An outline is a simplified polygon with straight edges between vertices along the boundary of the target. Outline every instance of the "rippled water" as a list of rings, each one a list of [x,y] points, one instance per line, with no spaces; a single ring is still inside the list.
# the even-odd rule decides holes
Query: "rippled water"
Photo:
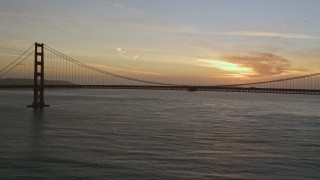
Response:
[[[0,89],[0,179],[40,179],[44,178],[55,179],[209,179],[316,179],[320,177],[320,96],[265,94],[229,93],[207,92],[194,92],[114,90],[52,90],[46,91],[46,102],[52,106],[41,111],[34,111],[25,107],[32,101],[32,92],[20,90],[10,91]]]

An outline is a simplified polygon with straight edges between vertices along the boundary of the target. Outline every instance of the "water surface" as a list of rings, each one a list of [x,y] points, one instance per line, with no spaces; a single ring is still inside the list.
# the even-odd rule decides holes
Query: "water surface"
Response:
[[[0,90],[0,175],[1,179],[115,179],[316,179],[320,177],[320,96],[268,94],[205,92],[148,91],[132,90],[46,90],[46,102],[52,106],[41,111],[34,111],[25,107],[32,102],[32,90]]]

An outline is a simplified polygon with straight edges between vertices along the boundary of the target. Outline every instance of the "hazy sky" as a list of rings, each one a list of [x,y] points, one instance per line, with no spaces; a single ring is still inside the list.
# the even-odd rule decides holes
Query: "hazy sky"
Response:
[[[254,79],[272,79],[280,77],[320,72],[320,20],[320,0],[129,0],[0,0],[0,67],[14,59],[14,57],[34,42],[43,42],[56,49],[79,60],[115,73],[151,80],[186,82],[218,83],[222,81],[234,82],[241,81],[250,81]]]

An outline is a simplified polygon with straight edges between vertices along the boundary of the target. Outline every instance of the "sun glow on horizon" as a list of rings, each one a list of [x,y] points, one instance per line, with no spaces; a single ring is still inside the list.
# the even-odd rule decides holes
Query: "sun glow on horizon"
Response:
[[[231,76],[237,78],[244,78],[255,74],[254,70],[251,68],[242,66],[238,64],[233,63],[219,60],[209,59],[197,59],[197,61],[198,65],[208,67],[218,68],[218,69],[231,72],[225,75]]]

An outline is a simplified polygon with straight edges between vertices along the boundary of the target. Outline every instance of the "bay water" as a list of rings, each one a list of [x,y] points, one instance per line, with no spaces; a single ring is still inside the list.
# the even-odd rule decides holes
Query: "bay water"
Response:
[[[83,89],[65,89],[45,90],[45,102],[51,106],[38,111],[25,107],[32,102],[33,94],[32,90],[15,90],[1,89],[0,94],[0,179],[320,179],[320,96],[272,94],[200,92],[162,91]]]

